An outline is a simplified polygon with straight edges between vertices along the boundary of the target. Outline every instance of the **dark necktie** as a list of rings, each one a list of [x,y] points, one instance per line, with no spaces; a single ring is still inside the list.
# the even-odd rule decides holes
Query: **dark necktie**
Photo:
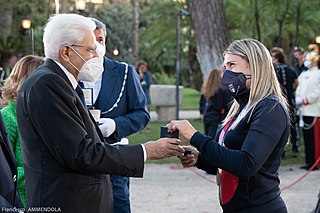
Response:
[[[81,101],[85,108],[86,108],[86,104],[84,94],[80,86],[78,85],[75,90],[76,90],[77,93]]]
[[[81,88],[81,85],[78,85],[75,90],[76,90],[77,93],[82,103],[87,110],[87,107],[85,101],[84,94]],[[104,139],[103,135],[100,130],[96,122],[92,116],[90,112],[91,111],[87,111],[91,119],[91,120],[95,126],[96,128],[96,130],[99,136],[101,141],[104,141]]]

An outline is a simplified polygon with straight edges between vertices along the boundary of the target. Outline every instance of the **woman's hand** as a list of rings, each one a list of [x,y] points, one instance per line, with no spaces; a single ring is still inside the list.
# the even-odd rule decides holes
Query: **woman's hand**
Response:
[[[170,132],[172,132],[178,130],[179,130],[179,137],[181,136],[185,139],[189,141],[190,141],[191,138],[197,131],[190,123],[188,120],[172,120],[167,126]]]
[[[184,150],[187,151],[191,151],[191,154],[187,154],[181,157],[177,157],[180,159],[182,165],[186,168],[190,167],[194,167],[197,161],[199,153],[198,150],[193,147],[189,146],[183,146]]]

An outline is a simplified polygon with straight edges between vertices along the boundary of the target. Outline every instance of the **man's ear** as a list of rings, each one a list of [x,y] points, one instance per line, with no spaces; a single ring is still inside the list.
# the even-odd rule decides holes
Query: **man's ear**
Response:
[[[69,57],[70,51],[70,47],[65,45],[61,47],[59,51],[59,54],[62,60],[68,62],[70,61]]]

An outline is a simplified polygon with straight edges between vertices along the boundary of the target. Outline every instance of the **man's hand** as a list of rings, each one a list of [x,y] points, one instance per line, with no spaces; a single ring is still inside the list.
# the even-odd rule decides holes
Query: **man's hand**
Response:
[[[197,149],[193,147],[189,146],[183,146],[183,148],[187,151],[191,151],[191,154],[188,154],[181,157],[177,157],[180,159],[182,165],[186,168],[195,166],[196,163],[198,158],[199,153]]]
[[[98,121],[100,125],[99,126],[100,129],[104,137],[108,137],[115,131],[116,127],[115,121],[113,119],[107,118],[100,118]]]
[[[161,138],[156,141],[151,141],[144,144],[146,150],[147,156],[147,160],[155,160],[176,156],[182,157],[183,156],[184,150],[180,145],[180,140],[175,138]]]

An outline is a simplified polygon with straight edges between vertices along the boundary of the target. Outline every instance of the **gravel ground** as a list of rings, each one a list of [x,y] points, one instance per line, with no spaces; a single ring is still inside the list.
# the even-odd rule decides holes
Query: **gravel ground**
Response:
[[[215,176],[209,175],[202,171],[195,168],[184,169],[177,165],[170,165],[146,164],[143,179],[135,178],[131,178],[131,203],[132,213],[218,213],[222,211],[219,205],[218,196],[218,188],[215,183]],[[312,172],[302,180],[290,188],[283,191],[282,196],[286,202],[289,213],[310,213],[316,206],[318,195],[320,188],[320,169]],[[307,171],[299,169],[297,165],[296,167],[282,167],[280,170],[281,188],[288,186],[300,177]]]

